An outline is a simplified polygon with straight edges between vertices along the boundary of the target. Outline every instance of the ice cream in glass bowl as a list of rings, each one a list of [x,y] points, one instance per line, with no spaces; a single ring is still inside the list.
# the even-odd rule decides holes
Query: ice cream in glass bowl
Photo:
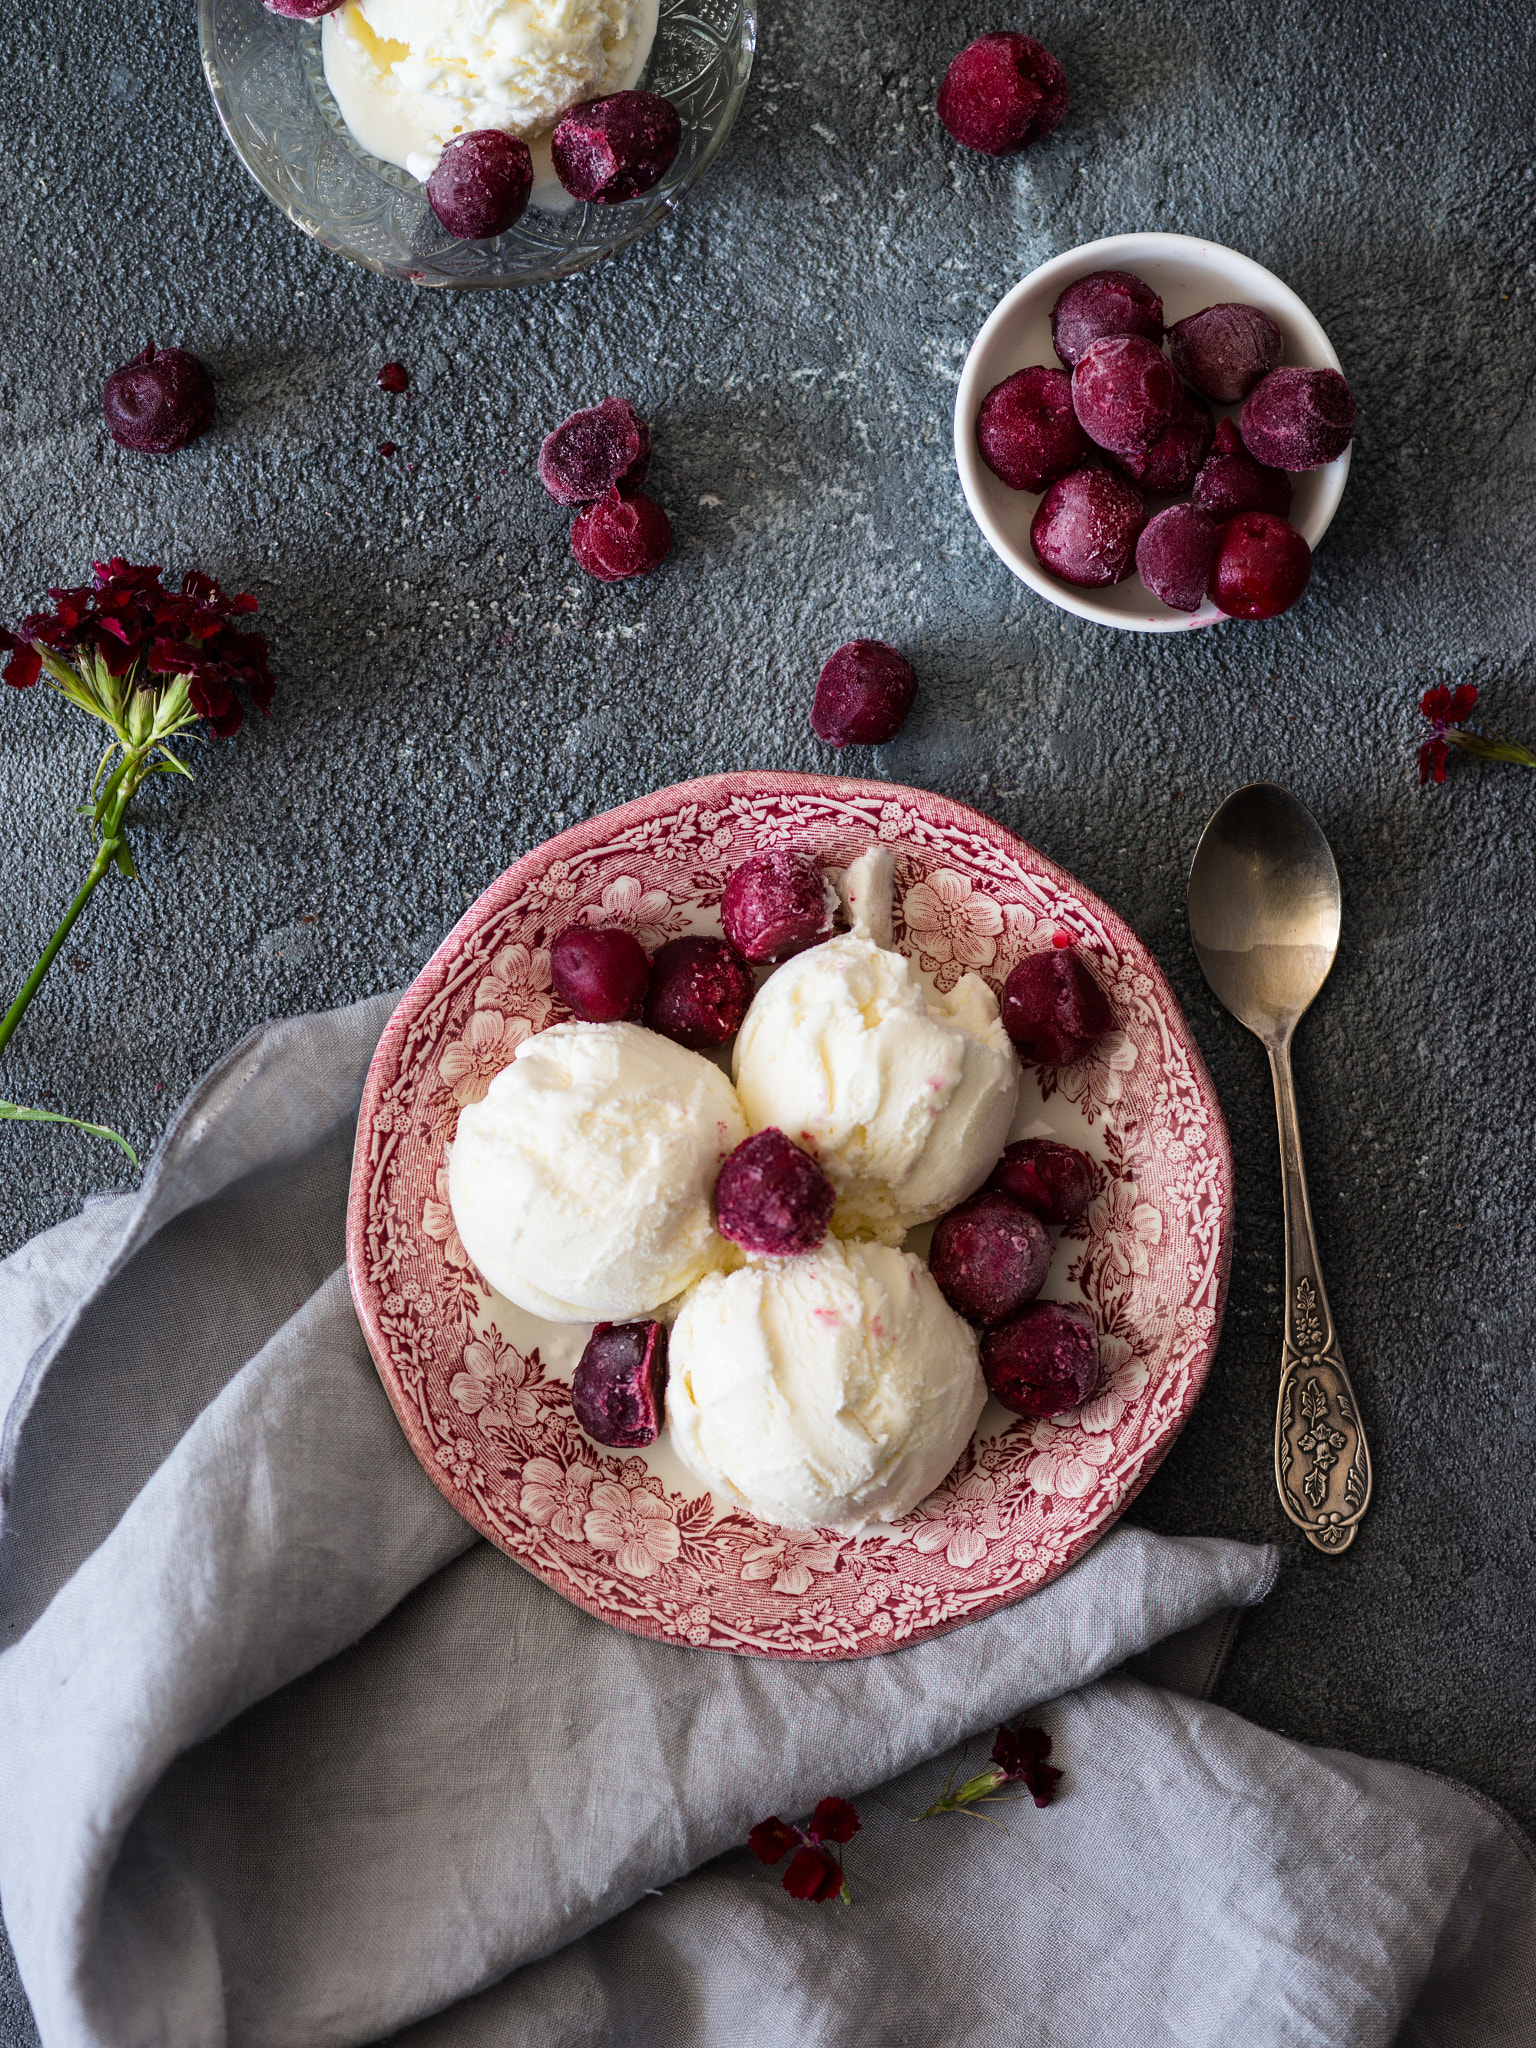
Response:
[[[352,0],[316,21],[285,19],[256,0],[199,0],[203,63],[220,121],[241,160],[273,203],[320,244],[379,273],[426,286],[480,288],[547,282],[592,267],[658,225],[704,175],[725,139],[748,83],[756,35],[754,0],[403,0]],[[682,138],[675,158],[655,186],[634,198],[609,204],[571,200],[553,171],[549,135],[569,108],[633,88],[664,97],[677,111]],[[429,203],[424,184],[455,137],[495,129],[526,142],[533,160],[533,196],[513,226],[485,240],[460,239],[443,226]]]

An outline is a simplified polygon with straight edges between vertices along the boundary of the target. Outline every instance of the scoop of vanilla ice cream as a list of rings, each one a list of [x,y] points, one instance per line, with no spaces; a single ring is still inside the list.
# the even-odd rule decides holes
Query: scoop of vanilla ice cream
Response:
[[[814,1252],[793,1259],[752,1261],[730,1273],[709,1273],[688,1296],[671,1333],[667,1407],[672,1446],[688,1469],[720,1496],[740,1502],[763,1520],[794,1528],[830,1527],[849,1534],[902,1517],[941,1481],[968,1442],[986,1399],[975,1333],[947,1305],[922,1260],[882,1245],[828,1240]]]
[[[321,37],[325,74],[347,126],[362,147],[425,182],[454,136],[493,127],[529,140],[548,131],[571,105],[632,87],[643,71],[656,31],[657,0],[351,0],[324,18]]]
[[[731,1083],[711,1061],[637,1025],[575,1023],[553,1027],[521,1043],[513,1063],[494,1078],[484,1099],[461,1110],[448,1164],[450,1208],[465,1250],[487,1280],[517,1306],[554,1321],[626,1320],[653,1312],[733,1253],[714,1229],[712,1200],[719,1164],[749,1134]]]
[[[970,972],[948,993],[937,992],[912,962],[858,929],[792,958],[771,975],[753,1000],[735,1044],[734,1071],[739,1098],[754,1131],[773,1125],[814,1154],[839,1191],[832,1231],[842,1236],[871,1235],[896,1243],[910,1226],[941,1215],[982,1184],[1003,1149],[1016,1105],[1020,1069],[991,990]]]

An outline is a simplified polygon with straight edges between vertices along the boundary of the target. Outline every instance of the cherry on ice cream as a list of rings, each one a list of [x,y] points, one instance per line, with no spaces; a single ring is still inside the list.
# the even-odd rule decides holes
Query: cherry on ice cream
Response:
[[[573,412],[544,438],[539,451],[538,474],[545,488],[556,501],[566,506],[590,504],[614,487],[625,498],[639,492],[645,479],[652,450],[650,427],[627,400],[609,396],[595,406]]]
[[[1285,339],[1276,323],[1256,305],[1230,302],[1212,305],[1174,324],[1167,332],[1169,353],[1177,374],[1208,398],[1220,404],[1234,404],[1244,400],[1263,377],[1281,364]]]
[[[820,867],[806,857],[786,850],[773,850],[751,857],[732,873],[720,902],[721,919],[726,938],[747,961],[777,963],[831,937],[837,896]]]
[[[749,1253],[771,1256],[795,1256],[814,1250],[825,1240],[836,1201],[836,1188],[821,1167],[775,1127],[768,1127],[739,1145],[721,1167],[715,1190],[718,1231]]]
[[[1077,469],[1051,485],[1040,502],[1030,528],[1031,545],[1042,566],[1065,582],[1081,587],[1101,587],[1119,582],[1132,572],[1136,541],[1147,516],[1143,500],[1133,484],[1107,469]]]
[[[978,37],[954,57],[938,90],[937,111],[942,124],[955,141],[993,157],[1017,152],[1054,131],[1068,109],[1068,90],[1065,74],[1056,59],[1034,38],[1018,33],[992,32]]]
[[[1074,412],[1070,378],[1065,371],[1037,366],[1023,369],[992,388],[983,400],[977,416],[976,437],[982,459],[1002,481],[1017,491],[1042,492],[1053,480],[1087,460],[1092,448]]]
[[[1313,469],[1331,462],[1344,452],[1355,431],[1357,409],[1346,381],[1337,370],[1286,367],[1273,370],[1256,386],[1243,405],[1240,420],[1241,437],[1254,460],[1274,468],[1295,472]]]
[[[1220,542],[1220,527],[1195,505],[1181,504],[1167,508],[1152,518],[1137,541],[1136,564],[1142,581],[1152,593],[1174,609],[1192,613],[1202,606]]]
[[[200,436],[211,423],[215,402],[214,386],[206,367],[190,352],[177,348],[158,350],[151,342],[142,353],[108,377],[103,392],[103,414],[113,440],[133,452],[158,455],[176,452]]]
[[[725,940],[690,935],[670,940],[653,957],[643,1022],[657,1033],[693,1050],[706,1050],[724,1043],[737,1033],[755,991],[751,971]]]
[[[1093,343],[1107,337],[1135,335],[1157,346],[1164,334],[1163,305],[1159,295],[1133,274],[1116,270],[1095,271],[1069,285],[1056,300],[1051,317],[1053,346],[1061,360],[1072,370]]]
[[[489,239],[504,233],[525,211],[533,186],[532,156],[526,142],[494,128],[467,133],[449,142],[425,187],[431,209],[448,232],[463,240]]]
[[[624,498],[613,486],[576,518],[571,527],[571,547],[578,565],[595,578],[611,583],[652,572],[672,549],[673,535],[668,516],[659,504],[641,491]]]
[[[1143,451],[1134,451],[1116,458],[1142,488],[1154,494],[1165,495],[1188,491],[1212,445],[1215,427],[1210,408],[1203,398],[1180,385],[1174,418],[1167,429]]]
[[[1303,536],[1282,519],[1266,513],[1246,513],[1229,520],[1220,530],[1219,548],[1209,582],[1209,593],[1220,610],[1232,617],[1262,619],[1277,616],[1297,601],[1310,578],[1311,552]]]
[[[578,105],[564,115],[552,133],[551,150],[555,171],[563,188],[575,198],[597,204],[619,203],[636,197],[656,186],[676,158],[682,139],[681,119],[672,103],[660,95],[638,91],[624,91]]]
[[[638,1019],[650,977],[650,962],[634,936],[624,930],[571,925],[557,936],[550,947],[551,980],[556,993],[577,1018],[589,1022],[610,1022]]]
[[[1106,337],[1093,343],[1082,355],[1072,373],[1073,404],[1085,432],[1099,446],[1118,456],[1141,454],[1171,426],[1182,390],[1169,362],[1152,342],[1136,335]]]
[[[1034,1301],[1010,1322],[984,1332],[980,1345],[980,1363],[989,1390],[1002,1405],[1027,1418],[1038,1419],[1060,1414],[1080,1405],[1095,1391],[1100,1371],[1098,1332],[1090,1312],[1079,1304]]]
[[[996,1189],[982,1189],[944,1217],[934,1229],[928,1261],[933,1278],[951,1307],[965,1319],[987,1328],[1006,1322],[1037,1295],[1050,1267],[1054,1247],[1041,1219],[1006,1193]]]
[[[1086,1209],[1093,1194],[1095,1172],[1092,1160],[1082,1151],[1051,1139],[1020,1140],[1008,1146],[986,1184],[1012,1196],[1048,1224],[1061,1226],[1075,1221]]]
[[[1060,1067],[1075,1064],[1114,1026],[1114,1014],[1107,995],[1075,949],[1054,949],[1027,955],[1010,973],[1005,983],[1000,1012],[1005,1029],[1025,1058],[1044,1066]]]
[[[572,1409],[581,1428],[599,1443],[616,1448],[638,1449],[656,1442],[661,1429],[667,1373],[667,1330],[656,1320],[595,1326],[576,1368],[571,1385]]]
[[[860,638],[836,650],[821,670],[811,714],[812,729],[827,743],[838,748],[850,743],[881,746],[896,736],[909,713],[917,691],[917,680],[910,663],[892,645],[876,640]]]
[[[1244,446],[1236,422],[1224,418],[1217,427],[1213,446],[1194,480],[1194,504],[1219,524],[1243,512],[1260,511],[1288,517],[1294,492],[1288,474],[1255,461]]]

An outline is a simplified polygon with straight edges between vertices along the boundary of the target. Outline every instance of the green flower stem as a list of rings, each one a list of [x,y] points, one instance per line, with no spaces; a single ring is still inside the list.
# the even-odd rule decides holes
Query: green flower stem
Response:
[[[123,765],[129,770],[119,780],[105,814],[100,821],[102,839],[86,878],[11,1007],[0,1022],[0,1053],[4,1050],[26,1010],[41,985],[69,933],[101,879],[116,860],[122,866],[127,849],[122,833],[122,817],[148,766],[142,755],[127,757]]]
[[[1443,735],[1447,741],[1479,758],[1536,768],[1536,752],[1503,734],[1483,735],[1447,727]]]

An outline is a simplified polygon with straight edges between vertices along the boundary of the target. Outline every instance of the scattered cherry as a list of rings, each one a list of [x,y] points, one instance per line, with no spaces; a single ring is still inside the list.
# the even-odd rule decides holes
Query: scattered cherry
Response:
[[[1106,270],[1089,273],[1066,288],[1054,303],[1051,318],[1053,344],[1061,361],[1073,370],[1092,343],[1107,337],[1135,335],[1157,346],[1164,334],[1163,301],[1144,281],[1125,271]]]
[[[726,939],[747,961],[777,963],[831,937],[838,896],[820,867],[807,857],[785,850],[773,850],[754,856],[735,869],[727,883],[719,908]]]
[[[572,553],[581,568],[598,580],[613,582],[649,573],[659,565],[674,545],[669,517],[658,503],[642,492],[624,498],[612,487],[574,520],[571,530]]]
[[[386,459],[393,457],[398,451],[398,444],[387,440],[379,444],[379,454]]]
[[[392,395],[400,395],[408,390],[410,381],[409,374],[403,364],[396,361],[392,361],[382,366],[377,375],[376,382],[379,388]]]
[[[1181,504],[1167,508],[1153,517],[1136,543],[1136,565],[1142,581],[1153,594],[1174,609],[1192,613],[1201,608],[1220,543],[1220,529],[1217,523],[1195,505]]]
[[[1273,370],[1256,386],[1243,405],[1240,417],[1241,437],[1254,460],[1274,468],[1296,472],[1324,466],[1342,454],[1354,435],[1357,407],[1344,377],[1336,370],[1286,367]]]
[[[1168,361],[1151,341],[1136,335],[1108,336],[1089,345],[1072,372],[1073,405],[1086,434],[1099,446],[1118,456],[1143,452],[1171,426],[1182,389]]]
[[[532,155],[525,141],[496,129],[482,129],[459,136],[449,142],[424,188],[432,211],[449,233],[466,242],[493,238],[508,230],[525,211],[533,186]]]
[[[598,204],[625,202],[653,188],[669,169],[681,146],[682,130],[676,107],[661,95],[638,91],[623,91],[573,107],[561,119],[550,138],[554,167],[562,187],[576,199]]]
[[[937,97],[937,115],[948,133],[963,145],[994,157],[1017,152],[1054,131],[1067,111],[1069,100],[1066,77],[1058,61],[1034,38],[1018,33],[996,32],[981,35],[957,54],[948,68]]]
[[[1174,417],[1167,430],[1146,449],[1121,455],[1116,458],[1143,489],[1160,496],[1189,490],[1212,445],[1215,427],[1210,408],[1203,398],[1180,385]]]
[[[346,4],[346,0],[264,0],[264,4],[268,10],[282,17],[307,21],[318,19]]]
[[[1270,468],[1256,461],[1245,448],[1236,422],[1225,418],[1217,427],[1213,448],[1194,480],[1194,499],[1197,506],[1218,524],[1247,511],[1264,511],[1284,518],[1289,514],[1293,493],[1289,476],[1282,470]]]
[[[1246,303],[1226,302],[1207,307],[1168,328],[1168,351],[1178,375],[1210,399],[1220,404],[1235,404],[1245,399],[1261,379],[1281,363],[1285,338],[1276,323],[1258,307]]]
[[[573,412],[544,438],[538,455],[538,474],[545,488],[556,501],[566,506],[590,504],[614,487],[624,498],[637,494],[644,482],[652,451],[649,425],[627,400],[610,396],[595,406]]]
[[[1029,1419],[1042,1419],[1077,1407],[1093,1393],[1099,1379],[1099,1336],[1090,1311],[1078,1304],[1034,1301],[1010,1322],[984,1332],[980,1345],[980,1363],[989,1390],[1002,1405]]]
[[[983,461],[1006,484],[1016,490],[1038,492],[1089,457],[1092,448],[1073,410],[1070,376],[1066,372],[1037,365],[1017,372],[988,391],[977,414],[976,437]]]
[[[200,436],[212,421],[215,403],[214,384],[204,364],[190,352],[177,348],[159,350],[150,342],[142,353],[108,376],[103,393],[103,413],[112,439],[132,452],[157,455],[176,452]]]
[[[1079,469],[1052,483],[1042,499],[1031,524],[1030,537],[1035,554],[1045,568],[1065,582],[1081,587],[1099,587],[1120,582],[1132,571],[1136,541],[1147,516],[1143,501],[1134,484],[1106,469]]]
[[[1281,518],[1261,512],[1240,514],[1220,528],[1219,548],[1210,578],[1209,594],[1222,612],[1235,618],[1268,619],[1286,611],[1301,595],[1310,577],[1311,552],[1303,535]]]
[[[721,1167],[715,1190],[718,1231],[750,1254],[793,1257],[813,1250],[825,1240],[836,1201],[836,1188],[821,1167],[775,1127],[768,1127],[737,1146]]]
[[[858,639],[837,648],[820,672],[810,720],[817,736],[837,749],[847,744],[882,745],[894,738],[906,719],[917,692],[917,679],[910,663],[890,644],[871,639]]]
[[[668,1338],[666,1327],[655,1320],[621,1324],[599,1323],[593,1330],[575,1370],[571,1386],[571,1404],[578,1424],[595,1441],[614,1448],[639,1449],[655,1443],[664,1417]]]
[[[986,1185],[1001,1190],[1038,1216],[1044,1223],[1060,1226],[1072,1223],[1085,1212],[1092,1197],[1096,1177],[1094,1165],[1088,1153],[1051,1139],[1028,1139],[1008,1145]]]
[[[1030,954],[1015,966],[1005,982],[1001,1010],[1005,1030],[1027,1059],[1047,1067],[1075,1065],[1114,1024],[1114,1014],[1105,992],[1075,949],[1054,949]]]
[[[550,949],[551,980],[557,996],[580,1020],[600,1023],[639,1019],[651,972],[651,963],[632,933],[618,929],[572,925],[555,937]]]
[[[691,1049],[705,1050],[725,1043],[738,1031],[755,992],[750,970],[725,940],[690,935],[664,943],[651,962],[650,983],[644,1007],[644,1022],[650,1029]]]
[[[951,1307],[969,1321],[988,1328],[1007,1321],[1038,1293],[1049,1270],[1054,1248],[1041,1219],[1003,1191],[983,1188],[944,1217],[933,1231],[929,1260],[933,1278]]]

